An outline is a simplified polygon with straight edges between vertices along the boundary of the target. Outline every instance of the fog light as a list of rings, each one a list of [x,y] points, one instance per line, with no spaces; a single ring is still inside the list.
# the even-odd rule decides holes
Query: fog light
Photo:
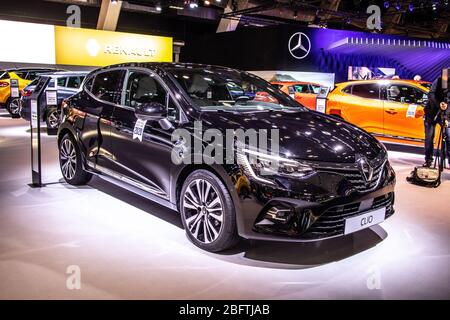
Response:
[[[266,213],[267,218],[273,220],[282,221],[280,222],[285,222],[289,219],[290,215],[292,212],[292,210],[290,209],[283,208],[271,207]]]

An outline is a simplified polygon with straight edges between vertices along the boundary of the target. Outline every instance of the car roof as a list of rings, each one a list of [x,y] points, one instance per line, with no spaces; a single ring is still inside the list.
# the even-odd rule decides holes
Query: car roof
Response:
[[[422,81],[419,82],[414,80],[408,79],[371,79],[369,80],[355,80],[338,83],[337,82],[336,86],[344,86],[354,84],[376,83],[381,82],[385,83],[389,83],[406,84],[404,83],[413,84],[420,86],[421,84],[422,83],[427,83]]]
[[[157,62],[133,62],[129,63],[125,63],[112,65],[97,69],[91,71],[94,73],[102,70],[106,70],[114,68],[121,68],[136,67],[152,69],[159,69],[163,70],[166,68],[177,68],[184,69],[207,69],[219,71],[222,70],[234,71],[238,71],[237,69],[221,66],[204,64],[190,63],[179,63]]]
[[[36,67],[32,67],[28,68],[13,68],[3,69],[8,72],[23,71],[49,71],[53,70],[58,71],[62,71],[63,69],[54,68]]]
[[[320,86],[320,84],[312,82],[296,81],[271,81],[272,84],[285,85],[287,85],[292,84],[290,85],[299,84],[308,84]]]
[[[39,75],[42,76],[84,76],[88,74],[90,72],[84,71],[75,72],[69,71],[65,71],[64,72],[60,72],[44,73]]]

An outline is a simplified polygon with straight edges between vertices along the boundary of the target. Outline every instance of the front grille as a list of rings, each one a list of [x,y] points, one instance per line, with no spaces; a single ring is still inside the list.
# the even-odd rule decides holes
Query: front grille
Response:
[[[326,210],[312,225],[303,236],[307,238],[324,238],[344,234],[345,219],[362,214],[362,213],[381,208],[386,206],[386,213],[385,218],[390,217],[394,212],[393,206],[394,198],[393,192],[374,198],[371,208],[360,210],[361,202],[354,203],[332,207]]]
[[[355,168],[345,168],[339,169],[341,168],[327,169],[329,168],[323,169],[321,168],[318,170],[323,171],[330,172],[338,174],[344,176],[349,183],[359,192],[368,192],[374,190],[378,185],[381,179],[379,178],[382,176],[386,163],[387,162],[382,162],[382,163],[374,167],[374,170],[372,179],[370,182],[366,182],[366,181],[359,169]]]

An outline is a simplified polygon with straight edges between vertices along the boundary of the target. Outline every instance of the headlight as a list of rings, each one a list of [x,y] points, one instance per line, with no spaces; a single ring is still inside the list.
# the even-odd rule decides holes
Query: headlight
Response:
[[[237,161],[242,167],[245,173],[249,175],[256,180],[270,184],[276,184],[272,179],[276,176],[280,176],[292,178],[303,178],[312,174],[315,172],[313,168],[307,165],[294,160],[268,154],[262,153],[247,149],[238,149],[237,154]]]

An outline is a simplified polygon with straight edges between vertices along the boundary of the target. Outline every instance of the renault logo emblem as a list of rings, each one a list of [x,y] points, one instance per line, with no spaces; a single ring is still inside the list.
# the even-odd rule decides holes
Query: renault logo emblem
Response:
[[[294,58],[299,59],[304,59],[309,53],[311,49],[311,42],[309,38],[306,34],[301,32],[297,32],[292,35],[289,40],[288,44],[288,48],[290,53]]]
[[[361,155],[357,155],[356,160],[358,167],[363,177],[366,182],[367,183],[371,182],[373,177],[374,170],[372,166],[370,164],[366,157]]]

